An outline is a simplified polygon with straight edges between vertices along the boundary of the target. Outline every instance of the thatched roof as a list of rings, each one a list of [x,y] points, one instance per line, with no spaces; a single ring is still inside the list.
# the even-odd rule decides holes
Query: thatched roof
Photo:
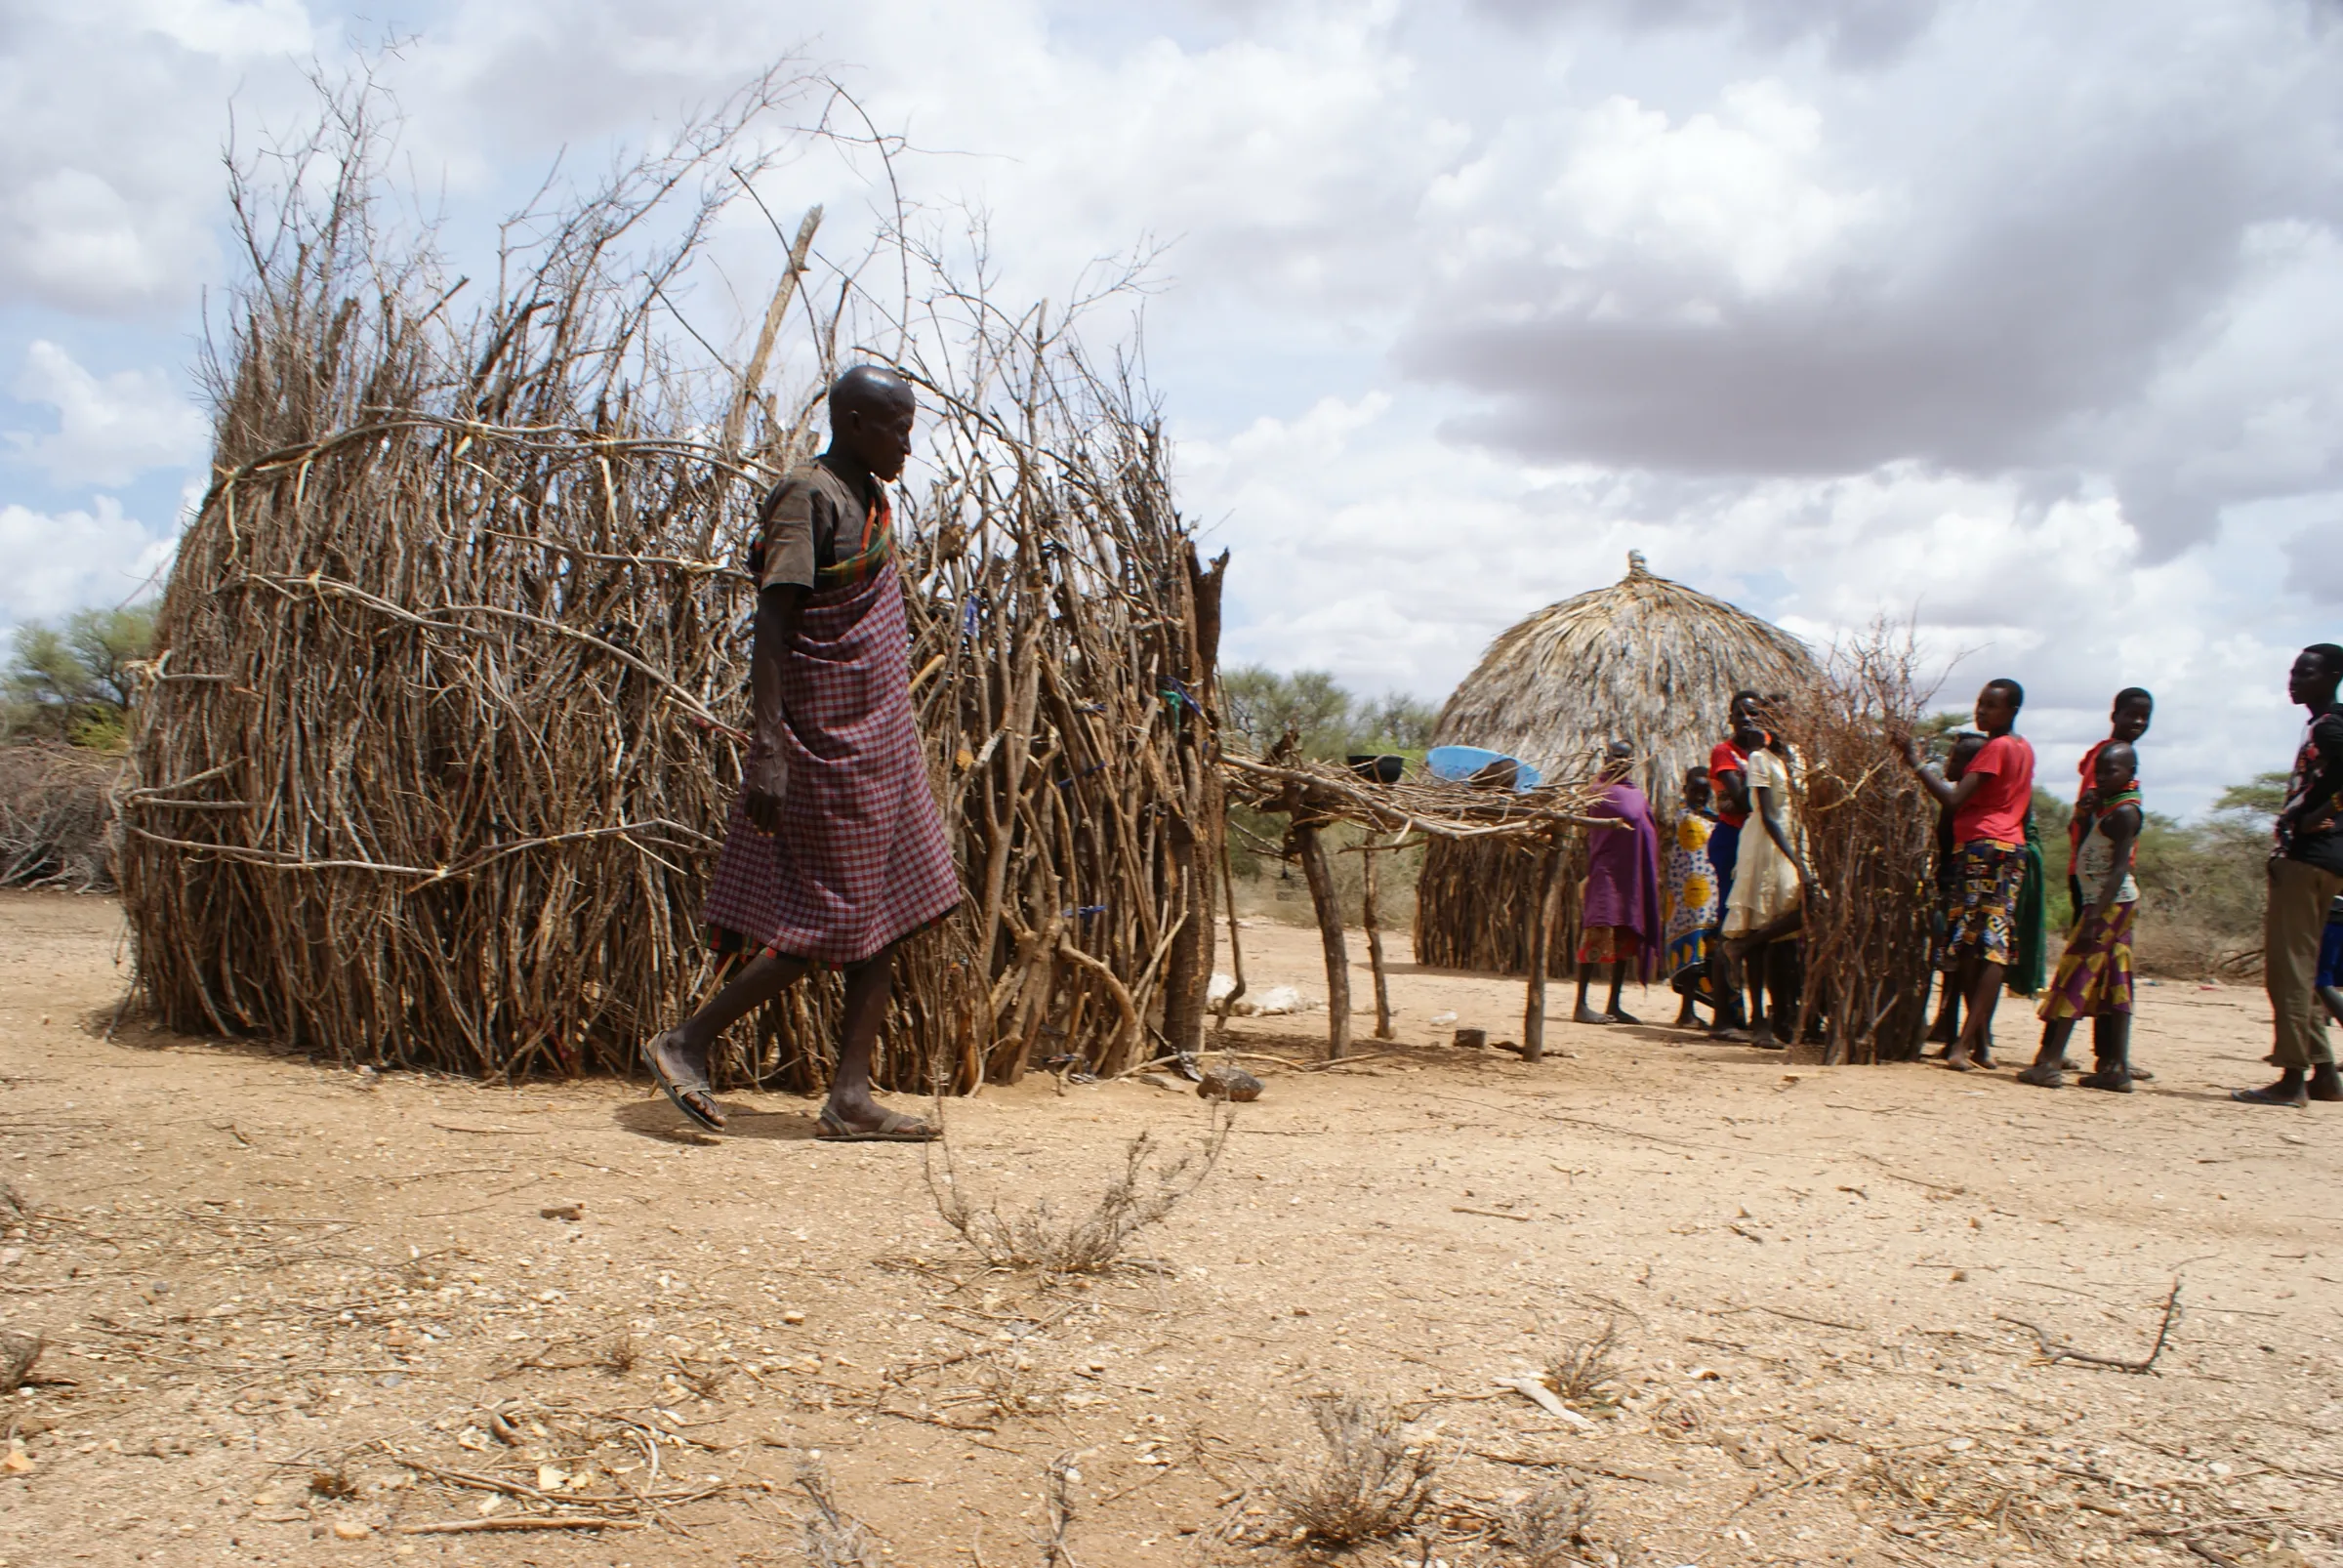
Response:
[[[1550,779],[1590,772],[1600,748],[1613,737],[1627,740],[1646,762],[1638,780],[1660,807],[1673,804],[1684,767],[1706,761],[1710,747],[1726,733],[1727,707],[1736,688],[1786,693],[1813,680],[1818,670],[1808,649],[1794,637],[1725,602],[1650,573],[1639,552],[1630,552],[1627,574],[1615,585],[1578,595],[1538,611],[1500,635],[1443,708],[1435,744],[1476,745],[1506,752],[1538,765]]]

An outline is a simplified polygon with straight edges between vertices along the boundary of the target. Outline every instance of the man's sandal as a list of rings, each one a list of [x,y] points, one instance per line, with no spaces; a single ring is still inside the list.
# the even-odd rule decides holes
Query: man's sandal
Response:
[[[941,1136],[940,1131],[927,1122],[891,1111],[882,1111],[882,1122],[878,1128],[858,1128],[846,1122],[825,1106],[818,1118],[815,1138],[820,1141],[912,1143],[931,1141]]]
[[[704,1073],[694,1082],[679,1082],[671,1078],[660,1064],[657,1049],[662,1036],[655,1036],[640,1047],[640,1053],[655,1082],[675,1107],[690,1121],[708,1132],[721,1132],[723,1123],[709,1110],[691,1102],[695,1097],[714,1107],[713,1088]]]

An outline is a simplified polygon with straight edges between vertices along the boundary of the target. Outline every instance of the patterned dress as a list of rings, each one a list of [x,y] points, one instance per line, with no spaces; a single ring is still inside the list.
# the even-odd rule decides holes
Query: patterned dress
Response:
[[[1718,888],[1708,850],[1710,838],[1717,825],[1716,818],[1707,812],[1684,811],[1671,827],[1666,858],[1665,887],[1666,901],[1665,971],[1671,975],[1707,959],[1711,931],[1718,920]]]
[[[2133,1011],[2132,946],[2138,892],[2136,881],[2127,865],[2112,907],[2088,902],[2036,1011],[2046,1021],[2129,1013]],[[2075,869],[2083,893],[2095,900],[2113,867],[2115,849],[2098,825],[2121,805],[2141,804],[2136,786],[2106,802],[2081,837]]]

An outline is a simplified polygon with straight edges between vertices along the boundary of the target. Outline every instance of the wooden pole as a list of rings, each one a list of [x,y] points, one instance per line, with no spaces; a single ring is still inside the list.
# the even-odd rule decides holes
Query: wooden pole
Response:
[[[1350,1005],[1346,947],[1330,866],[1316,822],[1296,821],[1291,832],[1311,894],[1324,947],[1328,983],[1329,1030],[1329,1060],[1345,1056],[1350,1043]]]
[[[1383,1041],[1394,1040],[1387,985],[1384,956],[1379,926],[1377,865],[1377,847],[1371,839],[1362,852],[1364,889],[1363,914],[1373,978],[1377,1018],[1375,1038]]]
[[[1561,845],[1549,841],[1542,850],[1529,921],[1529,971],[1523,1030],[1523,1060],[1535,1063],[1542,1058],[1551,910],[1564,857]]]

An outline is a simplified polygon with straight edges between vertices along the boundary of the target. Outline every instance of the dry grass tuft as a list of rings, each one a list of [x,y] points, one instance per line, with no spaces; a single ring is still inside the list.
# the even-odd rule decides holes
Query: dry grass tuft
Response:
[[[1519,1502],[1506,1506],[1498,1514],[1499,1540],[1510,1549],[1502,1560],[1510,1568],[1567,1568],[1591,1561],[1593,1507],[1584,1485],[1566,1479],[1546,1483]]]
[[[1619,1396],[1618,1381],[1622,1371],[1618,1359],[1619,1343],[1615,1322],[1607,1321],[1601,1333],[1591,1340],[1564,1340],[1549,1358],[1541,1380],[1568,1405],[1615,1406]]]
[[[965,1176],[956,1165],[949,1136],[933,1144],[925,1168],[928,1188],[940,1216],[989,1265],[1062,1274],[1097,1274],[1116,1267],[1133,1235],[1163,1220],[1209,1177],[1224,1147],[1234,1118],[1224,1105],[1215,1104],[1209,1131],[1199,1147],[1169,1155],[1149,1131],[1136,1135],[1126,1147],[1124,1167],[1086,1213],[1060,1217],[1046,1196],[1021,1213],[1005,1213],[998,1202],[979,1203],[968,1196]]]
[[[46,1339],[36,1335],[28,1335],[8,1331],[0,1331],[0,1391],[13,1393],[27,1382],[31,1372],[46,1348]]]
[[[1314,1400],[1313,1416],[1327,1452],[1315,1469],[1289,1473],[1271,1486],[1273,1495],[1290,1526],[1308,1540],[1339,1546],[1385,1538],[1411,1526],[1427,1505],[1439,1459],[1428,1444],[1409,1441],[1403,1417],[1387,1404],[1356,1396],[1335,1395]]]
[[[624,1375],[634,1370],[640,1358],[640,1346],[632,1332],[620,1331],[613,1334],[601,1346],[596,1364],[615,1374]]]
[[[308,1480],[308,1488],[311,1493],[330,1500],[345,1501],[356,1498],[360,1491],[359,1482],[349,1472],[346,1465],[337,1465],[330,1468],[319,1468],[312,1471]]]
[[[0,1217],[12,1222],[22,1220],[30,1217],[32,1211],[31,1205],[14,1185],[0,1181]]]
[[[806,1560],[814,1568],[868,1568],[877,1554],[878,1540],[867,1527],[844,1512],[836,1502],[824,1467],[819,1462],[807,1460],[799,1464],[795,1482],[813,1504],[813,1511],[803,1518],[802,1544]]]

